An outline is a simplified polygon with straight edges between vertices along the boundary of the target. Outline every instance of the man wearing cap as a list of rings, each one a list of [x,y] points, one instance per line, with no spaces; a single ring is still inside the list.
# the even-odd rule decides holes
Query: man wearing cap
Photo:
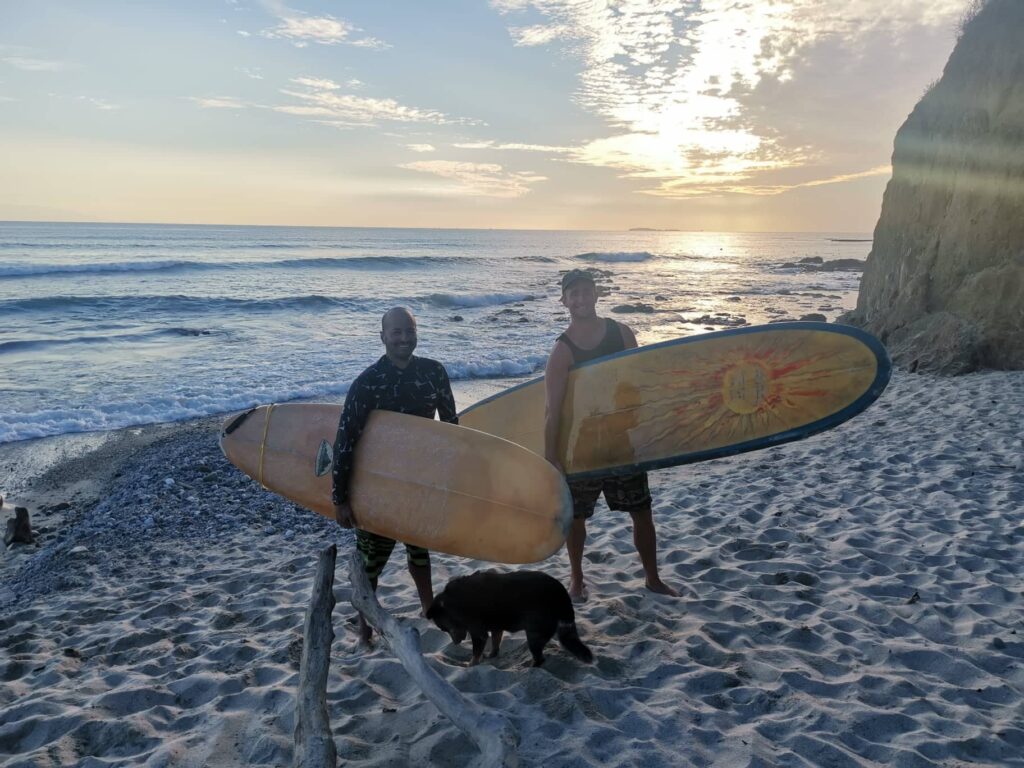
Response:
[[[609,318],[601,318],[596,314],[597,291],[593,276],[588,270],[574,269],[564,275],[561,282],[561,302],[570,312],[570,326],[558,338],[548,358],[545,373],[546,401],[545,430],[545,456],[559,471],[564,471],[558,455],[559,424],[570,369],[575,365],[637,347],[635,335],[629,327]],[[582,569],[582,558],[586,536],[586,520],[593,515],[598,497],[603,492],[609,509],[628,512],[632,518],[634,542],[641,560],[647,588],[656,593],[674,595],[679,593],[662,581],[658,573],[656,535],[652,514],[652,503],[646,472],[631,475],[570,480],[568,484],[573,497],[574,517],[567,542],[570,570],[569,594],[575,602],[582,602],[587,596]]]

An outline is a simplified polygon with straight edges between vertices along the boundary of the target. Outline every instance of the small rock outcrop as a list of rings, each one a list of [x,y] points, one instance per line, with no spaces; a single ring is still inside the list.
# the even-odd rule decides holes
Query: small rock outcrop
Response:
[[[940,80],[925,94],[895,137],[892,178],[887,187],[862,281],[856,309],[839,320],[863,327],[882,338],[897,364],[916,370],[953,375],[981,368],[1024,369],[1024,43],[1024,3],[1019,0],[987,0],[966,24]]]

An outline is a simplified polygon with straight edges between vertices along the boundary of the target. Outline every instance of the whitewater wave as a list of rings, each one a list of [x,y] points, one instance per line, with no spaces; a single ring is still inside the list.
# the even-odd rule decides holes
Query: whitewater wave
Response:
[[[341,298],[319,294],[258,299],[177,295],[124,296],[53,296],[0,300],[0,313],[36,313],[55,312],[63,315],[86,312],[95,312],[101,315],[134,316],[141,313],[193,314],[224,311],[231,312],[261,313],[287,311],[363,310],[376,307],[381,301],[369,298]],[[526,293],[456,294],[437,293],[408,299],[411,304],[426,304],[442,308],[479,308],[536,300],[536,295]]]
[[[426,297],[426,301],[439,307],[462,308],[475,308],[530,301],[538,298],[532,294],[522,293],[467,294],[463,295],[437,293]]]
[[[445,366],[452,380],[461,380],[495,378],[530,375],[541,369],[546,362],[547,357],[543,355],[533,355],[520,359],[499,358],[464,361],[445,362]]]
[[[212,335],[212,331],[200,328],[176,327],[138,333],[83,336],[78,336],[65,339],[29,339],[9,341],[0,343],[0,355],[18,352],[24,352],[79,345],[93,345],[131,343],[156,339],[163,337],[198,337]]]
[[[642,262],[656,258],[656,255],[646,252],[590,252],[577,255],[575,258],[586,261],[605,262],[609,263],[626,262]]]
[[[221,392],[211,391],[199,394],[194,391],[169,394],[153,398],[145,402],[122,401],[72,408],[43,409],[23,414],[0,413],[0,444],[9,442],[74,433],[110,430],[208,417],[247,409],[262,404],[338,397],[347,393],[349,382],[328,383],[319,382],[306,385],[271,387],[242,392],[229,388]],[[516,359],[500,357],[444,361],[451,380],[498,378],[531,375],[542,367],[546,359],[542,354]]]
[[[322,295],[293,296],[268,299],[249,299],[176,295],[158,295],[154,296],[54,296],[19,299],[0,300],[0,314],[7,312],[43,312],[58,311],[65,314],[76,311],[93,311],[103,313],[159,312],[176,313],[200,313],[219,310],[257,312],[269,312],[285,310],[357,309],[366,304],[358,300],[338,298]]]
[[[130,250],[180,248],[194,250],[210,250],[227,251],[238,250],[327,249],[344,250],[365,247],[361,244],[307,241],[293,242],[256,242],[201,239],[184,237],[180,238],[157,236],[131,241],[126,241],[103,236],[81,236],[73,240],[56,241],[45,239],[34,241],[14,241],[0,242],[0,251],[30,249],[34,250],[77,249],[94,251],[99,249],[118,250]]]
[[[227,261],[221,262],[186,260],[150,260],[72,264],[0,264],[0,280],[30,278],[48,276],[94,274],[120,274],[136,272],[152,272],[281,269],[350,269],[381,270],[438,266],[458,261],[465,262],[475,260],[464,258],[393,256],[364,256],[360,257],[317,257],[286,259],[274,261]]]

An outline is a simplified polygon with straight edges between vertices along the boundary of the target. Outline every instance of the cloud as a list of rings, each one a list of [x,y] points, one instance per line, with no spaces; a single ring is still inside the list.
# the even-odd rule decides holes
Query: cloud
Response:
[[[526,10],[533,4],[533,0],[491,0],[491,6],[500,13],[504,14],[509,12]]]
[[[309,88],[315,90],[324,90],[331,91],[340,89],[342,87],[331,80],[322,78],[301,77],[299,78],[293,78],[292,82]]]
[[[509,31],[515,41],[515,45],[525,47],[543,45],[558,39],[570,36],[571,32],[570,27],[563,25],[536,25],[527,27],[512,27]]]
[[[314,16],[280,16],[278,26],[261,32],[264,37],[290,40],[296,46],[303,47],[311,42],[324,45],[346,44],[364,48],[383,49],[391,46],[373,37],[352,37],[353,33],[362,32],[350,22],[330,16],[315,17]]]
[[[454,144],[454,148],[480,150],[487,149],[500,150],[523,151],[552,154],[559,154],[568,155],[577,152],[576,148],[572,147],[509,142],[501,143],[489,140],[484,141],[460,142]]]
[[[257,68],[235,67],[236,71],[252,79],[259,80],[264,79],[260,68],[256,67]]]
[[[530,193],[530,185],[546,180],[546,177],[531,173],[507,171],[499,164],[435,160],[431,161],[418,161],[400,165],[401,168],[434,175],[448,180],[455,181],[456,185],[445,190],[453,194],[467,194],[498,198],[516,198]]]
[[[410,144],[406,145],[409,150],[419,153],[425,153],[434,152],[435,148],[432,144],[420,143],[418,144]]]
[[[251,33],[247,31],[243,30],[237,30],[237,34],[245,38],[251,37]]]
[[[491,0],[492,8],[509,17],[509,32],[517,46],[561,45],[582,63],[576,103],[606,121],[607,135],[592,137],[560,153],[571,161],[614,169],[624,177],[640,180],[641,191],[656,195],[677,196],[732,191],[771,195],[790,187],[756,182],[762,175],[815,163],[836,168],[827,178],[844,178],[840,136],[862,108],[863,94],[885,89],[885,78],[861,78],[866,52],[883,53],[890,68],[914,52],[902,43],[916,34],[918,40],[953,23],[962,11],[963,0],[853,0],[831,3],[809,0],[655,0],[616,4],[555,0]],[[782,107],[812,111],[815,104],[799,103],[791,93],[823,80],[845,100],[832,115],[815,115],[814,131],[809,134]],[[542,24],[515,24],[523,11],[542,18]]]
[[[234,97],[188,97],[202,108],[217,109],[245,109],[247,105]]]
[[[303,90],[282,90],[284,94],[295,98],[303,103],[296,105],[285,105],[274,107],[275,111],[302,116],[329,117],[331,124],[341,127],[372,126],[382,122],[444,124],[476,124],[476,121],[450,117],[439,111],[406,106],[391,98],[374,98],[341,92],[341,86],[330,80],[302,76],[292,81]]]
[[[887,164],[866,170],[832,175],[827,177],[786,184],[752,183],[731,183],[728,178],[708,179],[704,186],[688,180],[682,184],[672,180],[663,181],[657,188],[641,190],[643,194],[664,198],[677,199],[693,198],[710,194],[721,194],[725,193],[758,196],[772,196],[802,188],[808,188],[848,182],[866,178],[890,175],[892,171],[892,166]]]
[[[111,111],[119,109],[119,106],[108,102],[102,99],[88,96],[78,96],[77,99],[87,103],[103,111]]]
[[[3,58],[4,62],[19,69],[26,71],[41,72],[51,72],[64,71],[73,67],[69,63],[57,60],[53,60],[16,56],[12,56]]]

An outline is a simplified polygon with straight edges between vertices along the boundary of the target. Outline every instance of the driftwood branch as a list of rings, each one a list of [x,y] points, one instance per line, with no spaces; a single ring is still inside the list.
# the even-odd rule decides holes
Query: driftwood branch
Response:
[[[518,765],[515,732],[510,723],[501,716],[478,709],[427,665],[421,650],[418,631],[413,627],[401,623],[381,607],[372,589],[359,553],[353,549],[349,562],[349,573],[353,588],[351,603],[385,639],[393,652],[428,699],[461,730],[475,742],[482,753],[477,764],[483,768],[511,768]]]
[[[329,669],[331,644],[334,638],[332,614],[335,603],[333,589],[337,547],[333,544],[320,552],[310,605],[305,620],[296,707],[295,745],[293,768],[337,768],[337,757],[326,702],[326,688]]]

